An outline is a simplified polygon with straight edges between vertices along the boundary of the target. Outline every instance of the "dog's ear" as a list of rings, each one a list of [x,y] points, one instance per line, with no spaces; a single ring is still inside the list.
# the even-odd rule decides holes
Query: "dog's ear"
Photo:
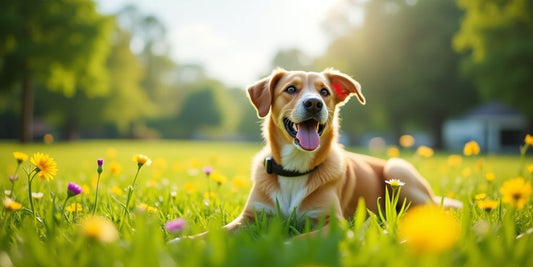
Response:
[[[252,103],[256,109],[258,117],[263,118],[269,113],[272,102],[272,97],[274,88],[279,80],[286,72],[284,69],[278,68],[272,71],[270,76],[263,79],[257,82],[251,86],[247,89],[249,97]]]
[[[340,102],[344,102],[350,95],[355,94],[357,97],[360,103],[364,105],[366,102],[365,98],[362,93],[360,84],[349,76],[336,70],[330,68],[323,71],[323,73],[329,80],[333,90],[334,90]]]

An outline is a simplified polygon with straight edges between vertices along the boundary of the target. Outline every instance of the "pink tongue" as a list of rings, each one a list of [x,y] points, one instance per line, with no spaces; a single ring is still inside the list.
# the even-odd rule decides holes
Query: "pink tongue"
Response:
[[[319,136],[317,130],[318,122],[314,120],[308,120],[297,124],[298,131],[297,132],[296,139],[298,140],[301,147],[306,150],[315,150],[319,146],[320,142]]]

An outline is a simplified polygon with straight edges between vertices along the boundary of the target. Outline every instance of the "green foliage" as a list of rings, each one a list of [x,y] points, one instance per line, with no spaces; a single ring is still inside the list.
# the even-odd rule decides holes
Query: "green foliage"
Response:
[[[25,266],[160,266],[239,266],[246,265],[269,266],[294,266],[311,265],[346,266],[532,266],[533,260],[530,250],[533,240],[532,228],[533,204],[530,196],[526,208],[519,210],[505,203],[492,210],[484,210],[477,206],[475,194],[486,193],[488,199],[497,199],[501,197],[499,190],[503,182],[515,176],[518,169],[533,163],[527,156],[523,166],[518,155],[464,157],[460,166],[448,166],[446,153],[427,159],[412,157],[408,151],[402,151],[402,156],[412,161],[440,195],[453,194],[464,202],[464,209],[449,213],[460,222],[462,229],[457,243],[447,251],[435,254],[416,254],[406,248],[402,240],[384,231],[381,224],[385,219],[390,224],[398,223],[389,219],[401,214],[390,208],[382,220],[367,214],[364,202],[360,202],[353,218],[347,224],[341,223],[326,237],[291,239],[294,234],[311,230],[309,225],[300,226],[293,221],[276,216],[258,216],[258,220],[237,233],[231,234],[221,231],[219,227],[234,219],[242,211],[251,183],[239,187],[234,181],[248,177],[251,156],[260,149],[260,144],[181,142],[160,141],[156,142],[100,141],[64,144],[22,146],[10,143],[0,144],[0,150],[4,153],[0,160],[0,190],[12,188],[7,176],[13,174],[17,164],[9,152],[21,151],[30,155],[34,152],[43,152],[51,155],[57,163],[59,171],[54,180],[47,182],[36,179],[33,184],[33,191],[44,193],[42,198],[34,201],[39,220],[35,221],[28,211],[27,186],[22,169],[10,197],[23,205],[23,209],[14,212],[3,209],[0,214],[0,257],[2,265]],[[130,214],[131,224],[125,224],[116,242],[104,243],[85,237],[80,230],[81,221],[90,214],[94,199],[94,183],[97,167],[96,158],[104,158],[99,207],[96,214],[106,218],[118,227],[126,198],[127,190],[137,170],[137,163],[131,161],[131,156],[138,153],[148,155],[152,160],[152,166],[142,166],[131,202]],[[85,193],[71,198],[68,203],[80,203],[84,208],[79,212],[65,212],[68,220],[59,214],[66,195],[67,183],[72,181],[84,186]],[[164,223],[179,217],[186,218],[187,226],[181,233],[171,233],[165,230]],[[202,232],[207,229],[212,232],[205,241],[185,239],[178,243],[166,243],[173,238]],[[228,182],[219,185],[201,172],[204,166],[212,166],[214,170],[210,177],[221,175],[228,178]],[[490,182],[484,178],[487,172],[493,172],[497,179]],[[112,173],[111,167],[117,164],[122,166],[122,172]],[[215,196],[205,197],[209,182]],[[141,209],[143,203],[156,210]],[[533,178],[529,172],[525,177],[530,183]],[[398,201],[394,191],[390,201]],[[25,161],[22,168],[32,165]],[[468,168],[472,171],[467,174],[463,170]],[[116,188],[122,189],[122,193],[117,193]]]
[[[415,125],[420,128],[429,128],[438,140],[441,125],[446,118],[458,114],[475,103],[475,94],[473,88],[460,79],[458,65],[459,56],[455,54],[451,47],[451,38],[459,26],[458,21],[461,14],[453,2],[445,0],[422,0],[410,5],[403,1],[376,1],[364,3],[365,20],[361,26],[355,26],[332,42],[325,55],[318,59],[316,64],[321,67],[333,66],[352,75],[361,84],[368,103],[363,109],[349,103],[343,113],[343,129],[352,133],[360,132],[369,128],[391,130],[397,135],[404,133],[408,125]],[[346,8],[344,16],[349,16],[352,9]]]
[[[533,116],[533,109],[528,100],[533,97],[533,92],[531,88],[533,73],[531,66],[533,59],[533,12],[533,2],[525,0],[502,1],[496,0],[487,1],[477,0],[458,0],[457,4],[466,11],[460,29],[455,36],[453,42],[455,50],[464,54],[464,69],[476,84],[481,93],[488,98],[499,98],[519,108],[529,116]]]
[[[28,78],[34,79],[37,84],[45,85],[51,89],[63,92],[67,96],[72,96],[78,87],[83,88],[90,95],[106,95],[108,86],[108,77],[104,67],[109,50],[108,39],[112,26],[112,20],[97,13],[94,2],[87,0],[76,1],[3,1],[0,17],[0,56],[2,60],[0,67],[0,81],[8,86]]]

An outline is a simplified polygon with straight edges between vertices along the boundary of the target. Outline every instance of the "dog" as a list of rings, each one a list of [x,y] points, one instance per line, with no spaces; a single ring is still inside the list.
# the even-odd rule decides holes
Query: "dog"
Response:
[[[258,117],[264,119],[262,128],[266,146],[253,160],[252,169],[253,185],[243,211],[236,219],[224,227],[227,231],[234,231],[247,222],[253,222],[256,213],[266,212],[270,214],[281,213],[286,218],[295,212],[298,217],[308,218],[312,223],[318,223],[321,218],[327,223],[321,230],[327,234],[329,227],[330,216],[334,216],[339,220],[352,218],[359,200],[364,199],[367,208],[375,213],[378,208],[378,199],[384,199],[386,180],[397,179],[405,183],[400,192],[400,200],[405,199],[413,205],[419,205],[431,203],[441,204],[442,200],[434,195],[428,183],[409,162],[396,158],[386,160],[345,151],[338,141],[339,129],[338,109],[354,95],[362,105],[366,103],[360,84],[349,76],[334,69],[327,69],[321,72],[288,71],[278,67],[267,77],[250,86],[247,90],[249,98],[256,110]],[[460,205],[456,200],[444,199],[444,206],[454,208]],[[305,235],[316,235],[317,230]],[[204,236],[205,232],[195,237]]]

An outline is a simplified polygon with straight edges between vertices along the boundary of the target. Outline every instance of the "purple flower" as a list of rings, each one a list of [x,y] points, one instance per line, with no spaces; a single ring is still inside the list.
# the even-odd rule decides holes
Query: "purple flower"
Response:
[[[170,232],[177,232],[184,229],[184,228],[186,224],[185,220],[182,218],[178,218],[165,223],[165,229]]]
[[[99,174],[101,174],[103,170],[102,165],[103,167],[103,161],[105,160],[101,159],[97,159],[97,165],[98,163],[97,172]]]
[[[83,190],[81,186],[75,183],[70,182],[68,185],[67,190],[68,197],[71,197],[79,194],[83,192]]]
[[[9,178],[10,182],[16,182],[14,181],[18,180],[18,175],[14,174],[16,175],[10,175]]]
[[[204,172],[206,175],[210,175],[212,173],[213,169],[212,167],[206,167],[204,168]]]

